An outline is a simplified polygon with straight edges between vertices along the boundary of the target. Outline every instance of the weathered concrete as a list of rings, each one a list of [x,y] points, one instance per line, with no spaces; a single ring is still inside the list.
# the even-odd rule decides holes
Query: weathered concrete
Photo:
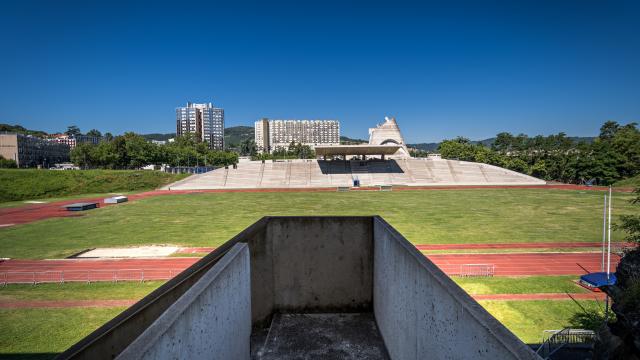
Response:
[[[371,309],[372,295],[372,239],[371,218],[315,217],[270,218],[267,230],[267,240],[272,246],[274,309],[283,312],[310,312],[359,311]],[[259,301],[258,293],[254,300]]]
[[[250,274],[249,251],[247,244],[237,244],[225,255],[195,284],[174,303],[130,345],[116,358],[120,360],[139,359],[209,359],[213,358],[228,359],[250,359],[250,348],[249,341],[251,333],[250,298]]]
[[[375,217],[374,222],[374,312],[379,329],[392,359],[421,359],[427,357],[437,359],[540,359],[537,355],[494,318],[396,231],[381,218]]]
[[[275,314],[269,333],[262,350],[252,357],[257,360],[295,359],[356,360],[385,360],[389,359],[382,339],[377,329],[373,313],[354,313],[350,314],[340,313],[338,314]]]
[[[535,359],[536,355],[481,307],[380,217],[367,217],[265,217],[249,227],[207,256],[62,354],[61,359],[88,359],[133,358],[135,354],[153,357],[197,358],[206,354],[210,357],[235,358],[235,354],[219,356],[209,351],[221,345],[216,339],[224,339],[226,345],[242,350],[241,359],[249,356],[249,347],[261,347],[274,314],[319,313],[366,313],[372,311],[391,359],[443,358]],[[232,290],[236,285],[230,283],[218,289],[207,275],[223,266],[233,246],[248,250],[250,274],[243,272],[250,281],[251,287]],[[218,296],[228,306],[241,306],[245,311],[219,305],[215,310],[199,312],[201,308],[216,304]],[[229,298],[241,301],[247,300],[241,304],[229,304]],[[218,330],[204,329],[205,317],[209,325]],[[253,327],[252,341],[245,325]],[[155,351],[148,344],[160,344]],[[290,344],[297,344],[300,339],[291,339]],[[301,329],[300,336],[308,335]],[[233,291],[245,293],[236,296]]]

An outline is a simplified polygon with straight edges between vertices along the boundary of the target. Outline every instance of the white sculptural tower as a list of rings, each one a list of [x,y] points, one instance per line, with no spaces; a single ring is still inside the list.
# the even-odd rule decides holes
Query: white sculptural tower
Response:
[[[377,127],[368,129],[370,137],[369,142],[370,145],[399,145],[402,147],[393,156],[409,156],[409,152],[396,121],[395,117],[385,117],[385,122]]]

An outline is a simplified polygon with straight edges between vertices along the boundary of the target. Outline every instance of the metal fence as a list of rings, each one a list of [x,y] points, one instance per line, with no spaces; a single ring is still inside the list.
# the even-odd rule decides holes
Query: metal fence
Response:
[[[58,271],[30,272],[0,272],[0,286],[4,286],[8,284],[28,284],[55,283],[78,282],[84,282],[88,283],[95,282],[107,282],[134,281],[143,282],[149,280],[166,280],[172,278],[183,270],[169,269],[119,269],[117,270],[80,270]]]
[[[493,276],[495,272],[495,264],[461,264],[460,269],[459,276],[466,277],[478,276],[482,276],[486,277]]]
[[[537,350],[536,353],[544,359],[548,359],[557,352],[566,346],[579,345],[591,345],[595,342],[596,338],[595,332],[591,330],[565,328],[561,330],[543,330],[543,341]]]

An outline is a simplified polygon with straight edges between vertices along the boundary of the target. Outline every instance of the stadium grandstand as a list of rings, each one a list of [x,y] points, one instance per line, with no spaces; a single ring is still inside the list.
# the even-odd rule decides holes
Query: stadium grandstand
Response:
[[[317,188],[361,186],[432,186],[525,185],[544,185],[545,181],[506,169],[487,164],[445,159],[435,156],[424,158],[409,157],[405,143],[395,119],[387,117],[384,123],[369,130],[370,136],[369,144],[357,145],[316,146],[315,151],[319,159],[256,161],[244,162],[233,167],[217,169],[203,174],[195,175],[166,187],[171,190],[216,189],[278,188]]]

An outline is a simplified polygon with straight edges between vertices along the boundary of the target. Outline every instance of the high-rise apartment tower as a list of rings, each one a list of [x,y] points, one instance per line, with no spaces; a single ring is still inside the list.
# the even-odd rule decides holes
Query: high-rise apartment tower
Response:
[[[176,134],[179,136],[189,133],[195,134],[196,138],[204,142],[208,143],[211,149],[220,150],[224,150],[224,109],[213,106],[212,103],[204,104],[199,104],[188,102],[186,107],[180,107],[176,109]]]

